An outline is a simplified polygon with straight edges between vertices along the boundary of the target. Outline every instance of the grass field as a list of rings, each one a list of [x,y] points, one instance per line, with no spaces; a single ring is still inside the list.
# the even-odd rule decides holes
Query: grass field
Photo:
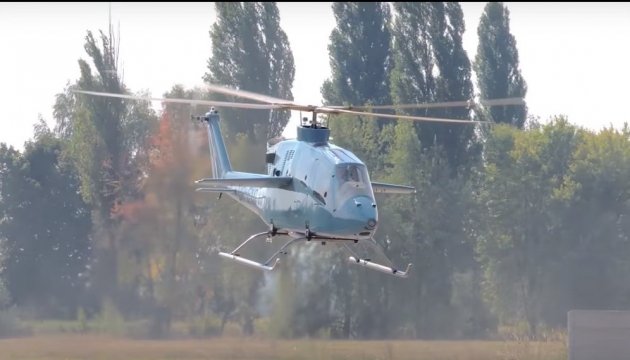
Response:
[[[39,359],[43,360],[98,359],[132,359],[136,360],[151,359],[232,359],[327,360],[356,359],[374,360],[378,359],[427,360],[552,360],[568,359],[565,343],[559,342],[437,341],[334,341],[312,340],[266,340],[243,338],[226,338],[202,340],[135,340],[97,335],[86,335],[38,335],[31,337],[0,339],[0,359]]]

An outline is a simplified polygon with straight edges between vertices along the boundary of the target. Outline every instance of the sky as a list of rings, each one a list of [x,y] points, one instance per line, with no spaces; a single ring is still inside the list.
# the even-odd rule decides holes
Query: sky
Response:
[[[22,150],[24,142],[32,136],[33,126],[40,116],[52,127],[54,123],[52,109],[56,94],[61,93],[67,84],[79,78],[78,58],[89,59],[83,48],[87,31],[107,30],[110,15],[115,28],[120,31],[119,52],[125,83],[132,91],[148,90],[154,97],[160,97],[177,83],[189,88],[203,85],[202,77],[207,70],[207,62],[211,54],[209,31],[216,18],[213,3],[107,3],[12,3],[2,2],[0,6],[0,102],[4,115],[0,117],[0,140]],[[630,115],[623,110],[627,100],[627,89],[630,82],[630,44],[630,3],[520,3],[505,3],[510,11],[510,26],[519,52],[521,72],[528,86],[526,98],[530,115],[538,116],[544,122],[554,115],[565,114],[571,123],[595,130],[611,125],[617,128],[630,121]],[[320,86],[330,73],[327,45],[335,22],[330,3],[279,3],[281,25],[288,37],[295,61],[294,100],[299,103],[321,104]],[[472,62],[476,53],[478,38],[476,31],[485,2],[461,2],[466,28],[463,45]],[[299,113],[294,113],[285,133],[288,137],[294,135]]]

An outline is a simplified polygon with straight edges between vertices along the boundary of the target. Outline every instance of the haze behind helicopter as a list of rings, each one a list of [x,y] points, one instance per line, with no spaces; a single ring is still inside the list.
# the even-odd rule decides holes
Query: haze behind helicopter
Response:
[[[545,122],[551,115],[566,114],[572,123],[596,130],[611,124],[620,128],[630,117],[621,110],[625,99],[624,85],[630,82],[630,73],[623,71],[630,60],[630,48],[624,45],[630,29],[630,3],[507,3],[510,13],[510,28],[516,39],[522,73],[528,85],[527,101],[530,114],[538,116]],[[0,8],[0,47],[6,56],[0,57],[0,78],[3,82],[0,97],[4,113],[0,125],[0,140],[21,149],[31,135],[39,114],[53,127],[52,109],[56,94],[62,92],[67,82],[74,82],[79,76],[78,58],[88,58],[83,48],[86,31],[107,30],[110,11],[110,3],[1,3]],[[125,83],[133,91],[150,90],[153,96],[161,96],[177,83],[189,88],[203,85],[202,76],[207,70],[207,61],[211,55],[210,29],[215,20],[214,5],[207,3],[111,3],[111,18],[115,28],[120,30],[120,57]],[[295,102],[318,105],[321,101],[320,86],[330,75],[328,52],[329,36],[335,24],[330,3],[278,3],[282,27],[288,36],[295,61],[296,72],[293,91]],[[463,41],[469,57],[473,62],[478,40],[476,29],[485,3],[464,3],[462,7],[467,28]],[[291,121],[285,130],[285,136],[293,137],[300,113],[293,112]]]

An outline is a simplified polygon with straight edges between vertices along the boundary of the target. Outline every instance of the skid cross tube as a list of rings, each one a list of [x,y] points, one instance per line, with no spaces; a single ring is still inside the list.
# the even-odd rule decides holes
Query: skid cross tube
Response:
[[[307,240],[307,237],[301,237],[303,238],[298,238],[290,240],[286,243],[275,253],[264,263],[265,265],[270,263],[273,259],[276,256],[282,253],[287,254],[283,251],[291,245],[299,241],[302,241]],[[276,264],[277,262],[280,259],[276,259]]]

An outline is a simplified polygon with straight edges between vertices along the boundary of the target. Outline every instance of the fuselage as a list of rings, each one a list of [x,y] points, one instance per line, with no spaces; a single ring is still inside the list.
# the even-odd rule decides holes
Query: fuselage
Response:
[[[335,238],[350,238],[355,239],[371,237],[377,228],[378,220],[378,212],[367,169],[364,163],[351,152],[328,142],[328,129],[300,127],[297,140],[283,140],[267,148],[267,176],[293,177],[291,189],[230,186],[235,191],[227,194],[253,211],[266,223],[274,228],[300,234],[309,229],[310,233]]]

